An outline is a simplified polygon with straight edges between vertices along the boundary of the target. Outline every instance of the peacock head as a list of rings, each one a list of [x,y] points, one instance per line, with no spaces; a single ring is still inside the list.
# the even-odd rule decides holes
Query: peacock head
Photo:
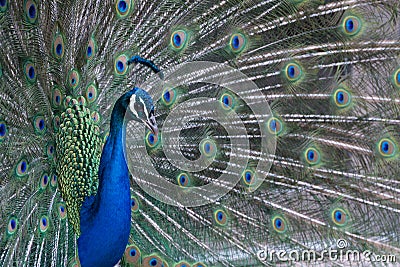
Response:
[[[142,122],[151,130],[153,134],[158,135],[158,129],[155,118],[155,112],[152,98],[147,92],[139,88],[135,88],[128,93],[129,99],[128,109],[129,111],[129,118],[136,121]]]

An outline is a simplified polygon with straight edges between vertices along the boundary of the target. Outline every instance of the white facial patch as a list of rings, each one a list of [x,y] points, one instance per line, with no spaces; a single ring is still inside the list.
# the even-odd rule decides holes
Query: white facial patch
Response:
[[[129,107],[132,113],[137,117],[138,117],[138,114],[135,108],[136,96],[134,93],[130,98],[130,100]]]
[[[138,99],[142,102],[144,109],[143,107],[146,117],[147,118],[148,118],[148,114],[149,115],[147,110],[146,107],[145,103],[142,98],[140,98]]]

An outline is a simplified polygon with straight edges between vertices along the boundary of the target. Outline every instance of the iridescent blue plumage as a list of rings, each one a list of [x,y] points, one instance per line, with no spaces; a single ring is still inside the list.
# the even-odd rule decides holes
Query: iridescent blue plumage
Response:
[[[80,262],[83,267],[90,266],[112,266],[118,263],[127,245],[131,227],[131,202],[129,173],[124,152],[126,132],[126,125],[128,120],[149,121],[151,117],[142,117],[138,116],[140,110],[131,110],[129,106],[131,98],[143,99],[146,104],[143,108],[147,110],[146,114],[152,114],[154,107],[150,96],[144,91],[138,88],[135,88],[120,97],[116,102],[111,115],[110,132],[102,151],[98,174],[99,180],[98,192],[95,196],[93,195],[86,198],[83,203],[80,212],[80,224],[81,234],[77,240]],[[152,131],[156,130],[156,125],[152,123]],[[104,249],[105,245],[109,249]]]

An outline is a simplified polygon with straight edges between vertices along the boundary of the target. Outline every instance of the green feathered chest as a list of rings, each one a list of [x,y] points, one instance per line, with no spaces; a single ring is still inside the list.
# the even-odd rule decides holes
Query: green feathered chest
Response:
[[[76,234],[80,236],[80,209],[85,197],[92,195],[97,193],[98,183],[98,169],[100,161],[102,142],[100,137],[99,128],[91,116],[91,111],[86,107],[79,104],[77,100],[73,99],[69,102],[69,107],[61,114],[60,128],[56,138],[58,156],[56,171],[59,178],[59,188],[67,207],[68,220],[72,224]]]

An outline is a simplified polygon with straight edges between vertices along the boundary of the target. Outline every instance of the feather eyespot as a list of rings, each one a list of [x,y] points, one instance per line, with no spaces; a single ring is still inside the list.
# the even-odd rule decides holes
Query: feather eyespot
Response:
[[[73,69],[69,71],[68,76],[68,84],[70,88],[75,89],[80,85],[80,76],[79,72],[75,69]]]
[[[213,140],[209,138],[204,138],[200,143],[199,147],[201,154],[205,156],[207,158],[214,158],[217,152],[217,146]]]
[[[120,0],[122,1],[118,1],[118,11],[122,12],[126,12],[127,8],[127,4],[126,1]]]
[[[221,105],[224,110],[230,110],[234,109],[235,105],[235,100],[233,95],[229,93],[225,93],[221,95],[220,99]]]
[[[163,103],[168,106],[172,105],[175,101],[177,97],[176,89],[174,88],[168,88],[164,90],[162,97]]]
[[[152,266],[156,266],[158,262],[157,259],[153,258],[151,260],[150,258],[149,265]]]
[[[247,169],[243,172],[242,177],[242,179],[245,185],[249,186],[253,184],[254,184],[255,179],[254,172],[251,170]]]
[[[119,73],[123,72],[125,67],[122,61],[117,61],[116,64],[116,68]]]
[[[272,225],[274,230],[279,233],[283,233],[286,232],[287,228],[287,224],[285,219],[283,217],[279,216],[276,216],[272,218]]]
[[[87,86],[85,96],[89,104],[94,103],[96,101],[98,92],[97,87],[94,83],[92,83]]]
[[[28,82],[28,83],[32,84],[32,83],[36,82],[36,72],[35,67],[33,62],[28,60],[24,65],[24,73],[26,78]]]
[[[27,174],[29,166],[28,162],[24,159],[20,159],[15,167],[15,173],[17,177],[23,177]]]
[[[97,111],[94,111],[91,113],[91,117],[94,122],[94,123],[98,124],[100,121],[100,115]]]
[[[0,122],[0,137],[4,137],[6,133],[6,127],[4,122]]]
[[[47,186],[49,181],[49,177],[47,173],[43,173],[41,177],[40,186],[42,190],[46,189]]]
[[[49,224],[49,220],[47,216],[42,216],[39,220],[39,226],[40,232],[44,233],[48,230]]]
[[[308,148],[304,153],[305,159],[307,163],[311,165],[315,165],[319,163],[321,159],[320,158],[320,153],[317,149],[313,148]]]
[[[47,157],[52,158],[53,158],[53,157],[55,153],[55,148],[53,143],[49,142],[46,146],[46,153]]]
[[[134,197],[132,197],[131,200],[131,207],[132,211],[137,212],[139,209],[139,204],[138,200]]]
[[[203,263],[199,262],[197,263],[196,263],[192,266],[195,267],[205,267],[207,266]]]
[[[133,7],[132,1],[130,0],[119,0],[117,1],[115,6],[117,14],[119,18],[123,18],[127,17],[130,13]]]
[[[93,47],[89,45],[88,44],[87,50],[87,54],[86,55],[88,59],[92,58],[93,54]]]
[[[25,2],[25,14],[28,22],[32,24],[36,22],[38,14],[37,10],[37,6],[35,2],[31,0],[29,0]]]
[[[301,67],[299,64],[295,63],[289,63],[285,68],[285,75],[288,80],[292,82],[298,81],[302,76],[303,72]]]
[[[159,256],[153,255],[152,255],[145,257],[143,260],[142,266],[145,267],[161,267],[166,266],[163,261]]]
[[[184,30],[176,30],[171,34],[171,38],[170,42],[173,49],[177,51],[179,51],[186,47],[188,36],[187,32]]]
[[[64,39],[62,35],[58,33],[54,39],[53,44],[53,55],[58,59],[62,59],[64,55]]]
[[[43,116],[39,115],[38,115],[34,117],[33,122],[33,126],[36,133],[36,134],[41,135],[46,131],[46,126],[45,121]]]
[[[397,151],[397,145],[391,140],[387,138],[382,138],[378,143],[378,150],[381,156],[388,158],[395,156]]]
[[[152,148],[156,147],[159,143],[159,139],[158,135],[153,134],[152,132],[148,132],[146,136],[146,141],[147,147],[148,145],[151,149]]]
[[[340,108],[343,108],[349,106],[351,102],[351,95],[347,90],[340,88],[334,92],[333,96],[335,104]]]
[[[0,12],[5,12],[7,10],[8,6],[8,1],[6,0],[0,0]]]
[[[8,234],[12,235],[13,234],[17,231],[18,223],[18,219],[15,217],[11,217],[8,222],[7,230]]]
[[[189,186],[190,182],[190,176],[189,178],[188,174],[184,173],[180,173],[177,177],[177,181],[178,185],[182,187],[186,187]]]
[[[66,213],[66,208],[64,203],[59,203],[57,206],[58,214],[60,219],[65,219],[67,214]]]
[[[217,224],[221,226],[225,226],[227,224],[228,220],[228,218],[226,212],[220,209],[219,209],[214,212],[214,220]]]
[[[4,121],[0,121],[0,142],[1,142],[6,138],[7,132],[7,127],[5,122]]]
[[[57,114],[55,117],[54,115],[53,122],[53,129],[57,132],[60,126],[61,121],[59,116]]]
[[[278,135],[282,132],[283,128],[282,122],[277,118],[273,117],[267,121],[267,128],[269,132],[273,134]]]
[[[137,253],[135,249],[130,249],[129,253],[131,257],[132,256],[136,256]]]
[[[52,103],[54,107],[60,107],[62,102],[62,95],[61,91],[58,87],[54,87],[52,91]]]
[[[60,43],[56,45],[55,48],[55,53],[58,55],[56,56],[62,57],[63,53],[63,45]]]
[[[51,186],[56,187],[57,185],[57,175],[55,174],[53,174],[51,178]]]
[[[130,245],[126,247],[124,255],[125,257],[126,262],[130,264],[138,264],[141,257],[141,252],[137,246],[133,245]]]
[[[243,34],[239,33],[236,33],[231,36],[229,44],[231,49],[234,53],[239,53],[243,51],[246,46],[247,41],[245,36]]]
[[[93,37],[91,37],[88,43],[86,50],[86,59],[89,60],[93,59],[97,51],[97,44]]]
[[[344,18],[342,26],[345,33],[350,36],[353,36],[359,33],[361,29],[361,21],[358,17],[354,16],[348,16]]]
[[[348,214],[344,209],[338,208],[336,208],[332,210],[331,215],[332,222],[336,225],[342,227],[340,226],[345,226],[348,222]]]
[[[114,70],[117,75],[124,75],[126,74],[128,69],[128,64],[127,66],[128,59],[127,55],[123,54],[122,54],[115,59],[114,64]]]
[[[28,76],[30,80],[31,78],[31,80],[35,78],[35,71],[33,66],[30,66],[28,70]]]

